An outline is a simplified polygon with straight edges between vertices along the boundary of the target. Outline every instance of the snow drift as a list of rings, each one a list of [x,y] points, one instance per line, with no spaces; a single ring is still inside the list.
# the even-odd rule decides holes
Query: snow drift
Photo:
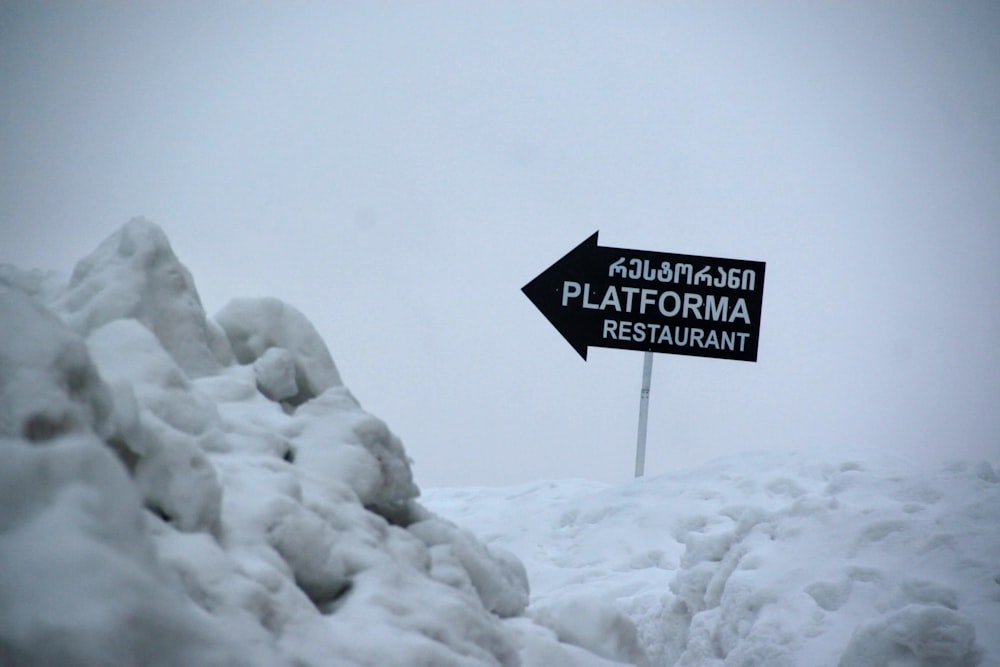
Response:
[[[701,468],[615,486],[583,481],[538,482],[510,488],[432,489],[424,501],[440,513],[474,529],[488,544],[510,549],[522,556],[534,589],[529,615],[563,638],[605,656],[642,665],[797,667],[959,667],[1000,666],[1000,479],[990,463],[959,462],[925,470],[896,457],[869,452],[753,453],[724,459]]]
[[[421,507],[403,446],[382,421],[365,412],[343,384],[326,346],[303,314],[275,299],[239,299],[212,318],[205,315],[191,275],[175,256],[160,227],[135,218],[78,264],[67,282],[52,274],[0,266],[0,665],[15,666],[414,665],[606,665],[609,661],[557,640],[555,633],[523,616],[528,600],[528,581],[519,560]]]

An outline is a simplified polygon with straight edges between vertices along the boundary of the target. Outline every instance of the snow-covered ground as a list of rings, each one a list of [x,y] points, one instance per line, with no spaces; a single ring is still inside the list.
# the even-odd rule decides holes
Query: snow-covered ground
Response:
[[[507,488],[426,489],[422,501],[438,513],[474,530],[486,543],[514,551],[525,563],[533,591],[529,615],[564,638],[606,656],[649,665],[750,665],[780,667],[839,665],[850,667],[1000,665],[1000,479],[991,464],[963,462],[922,470],[900,459],[869,452],[809,452],[794,454],[762,452],[727,458],[700,468],[616,486],[578,480],[548,481]]]
[[[750,454],[696,470],[614,486],[582,481],[537,482],[514,488],[436,489],[420,494],[401,442],[382,421],[366,412],[344,386],[330,353],[305,315],[275,298],[235,299],[212,317],[205,315],[191,275],[174,255],[162,229],[136,218],[78,263],[70,277],[0,265],[0,666],[448,666],[799,665],[963,667],[1000,664],[1000,480],[990,462],[966,462],[928,470],[872,453]]]

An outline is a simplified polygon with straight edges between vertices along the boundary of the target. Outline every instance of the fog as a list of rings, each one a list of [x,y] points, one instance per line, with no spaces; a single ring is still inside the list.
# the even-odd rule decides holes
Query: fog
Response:
[[[375,3],[15,2],[0,4],[0,262],[70,273],[74,263],[132,216],[142,215],[164,227],[211,315],[237,296],[278,296],[306,314],[324,337],[345,381],[367,410],[385,419],[406,444],[420,486],[502,484],[563,476],[617,482],[633,475],[642,353],[594,348],[584,362],[519,290],[522,286],[598,229],[602,245],[763,261],[768,265],[757,363],[656,355],[653,369],[646,470],[651,476],[743,450],[871,447],[919,460],[1000,459],[1000,10],[996,2],[756,3],[475,2]]]

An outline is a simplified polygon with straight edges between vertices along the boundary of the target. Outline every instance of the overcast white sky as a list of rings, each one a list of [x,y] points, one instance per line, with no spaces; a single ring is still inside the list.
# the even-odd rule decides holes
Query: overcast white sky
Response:
[[[133,215],[160,223],[193,276],[210,315],[236,296],[277,296],[302,310],[320,330],[354,395],[404,439],[421,486],[510,483],[557,476],[620,481],[632,476],[642,353],[594,349],[585,363],[520,292],[520,287],[596,230],[604,245],[765,261],[767,272],[758,363],[656,355],[651,393],[647,474],[666,472],[737,450],[857,447],[893,449],[915,459],[1000,458],[1000,2],[841,2],[59,2],[3,0],[0,11],[0,262],[65,271]]]

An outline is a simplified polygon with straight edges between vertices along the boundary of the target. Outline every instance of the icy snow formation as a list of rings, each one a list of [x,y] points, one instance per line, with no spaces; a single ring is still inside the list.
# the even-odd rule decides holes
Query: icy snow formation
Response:
[[[510,488],[430,489],[423,502],[446,517],[472,528],[488,544],[509,549],[522,557],[532,583],[532,602],[527,614],[563,638],[607,657],[642,665],[794,667],[998,667],[1000,658],[1000,479],[990,463],[958,463],[925,470],[895,458],[867,452],[846,454],[806,452],[793,454],[761,453],[728,458],[695,470],[639,480],[617,487],[582,481],[541,482]]]
[[[52,275],[0,266],[0,664],[6,666],[289,666],[614,665],[581,647],[559,642],[555,632],[523,615],[528,602],[528,583],[522,563],[498,546],[490,547],[421,506],[402,444],[381,421],[364,411],[345,387],[324,344],[304,315],[275,299],[235,300],[214,319],[205,316],[190,273],[178,262],[163,231],[149,221],[132,220],[78,264],[67,284]]]

